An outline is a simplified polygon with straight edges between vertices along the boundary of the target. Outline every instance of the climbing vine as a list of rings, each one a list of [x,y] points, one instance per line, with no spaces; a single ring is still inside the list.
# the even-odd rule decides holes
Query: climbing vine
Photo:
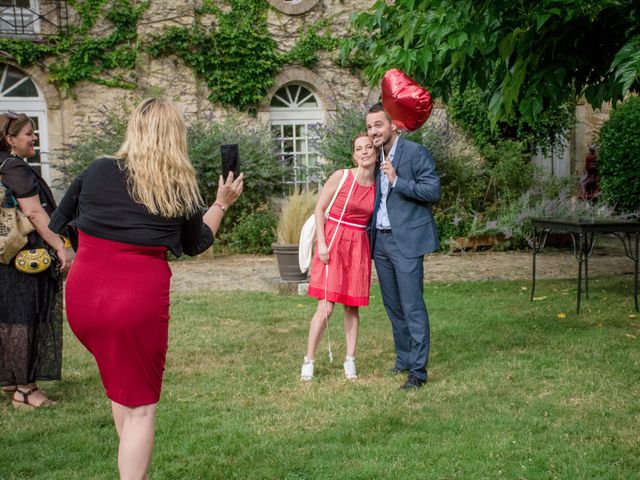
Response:
[[[48,65],[48,77],[50,81],[66,92],[70,92],[78,82],[85,80],[111,87],[128,88],[135,88],[135,78],[130,74],[136,64],[140,49],[137,33],[137,25],[142,14],[148,7],[148,1],[135,4],[130,0],[113,0],[108,7],[106,0],[86,0],[82,2],[70,0],[69,4],[75,9],[79,16],[79,24],[70,26],[68,30],[47,38],[41,43],[20,39],[0,39],[0,50],[22,67],[30,66],[49,57],[55,57],[54,61]],[[102,18],[109,24],[103,28],[109,33],[99,36],[92,30]]]
[[[314,25],[307,26],[300,36],[298,41],[291,51],[283,55],[283,63],[298,63],[308,68],[312,68],[318,63],[318,51],[332,51],[338,48],[339,44],[339,39],[332,37],[328,20],[322,20]]]
[[[84,80],[111,87],[132,89],[136,87],[135,68],[141,53],[145,52],[154,57],[173,55],[180,57],[209,86],[211,102],[234,106],[241,110],[253,111],[273,83],[275,76],[285,64],[297,63],[309,68],[317,64],[319,51],[331,51],[337,48],[337,40],[332,37],[329,23],[325,20],[305,27],[294,47],[289,52],[280,52],[268,28],[267,17],[269,6],[266,0],[228,0],[228,8],[222,8],[213,0],[203,0],[202,5],[194,10],[193,25],[167,28],[161,33],[149,38],[139,38],[137,31],[140,20],[150,3],[131,0],[69,0],[69,4],[78,15],[78,21],[68,29],[37,43],[29,40],[10,38],[0,38],[0,55],[9,58],[19,66],[27,67],[50,58],[54,59],[48,66],[48,80],[64,91],[70,93],[77,83]]]
[[[272,82],[275,75],[281,67],[281,60],[277,54],[276,45],[267,28],[266,18],[267,4],[265,0],[230,0],[231,10],[223,11],[210,2],[205,2],[202,8],[196,11],[196,18],[192,27],[171,27],[162,34],[151,39],[146,50],[153,56],[173,54],[178,56],[200,76],[206,79],[210,92],[210,101],[233,105],[243,110],[258,102]],[[202,24],[200,17],[205,14],[215,14],[216,22],[207,30]]]
[[[170,54],[174,54],[180,57],[200,76],[206,79],[210,92],[209,100],[235,106],[241,110],[253,110],[273,83],[273,78],[283,65],[297,63],[309,68],[314,66],[318,60],[317,53],[321,50],[331,51],[337,47],[337,40],[332,38],[326,21],[305,28],[293,49],[286,53],[280,53],[268,29],[267,21],[268,3],[264,0],[230,0],[231,10],[223,11],[212,2],[207,0],[197,11],[194,23],[191,27],[172,27],[150,40],[147,50],[154,57]],[[214,14],[217,21],[209,28],[203,26],[202,17],[208,14]]]

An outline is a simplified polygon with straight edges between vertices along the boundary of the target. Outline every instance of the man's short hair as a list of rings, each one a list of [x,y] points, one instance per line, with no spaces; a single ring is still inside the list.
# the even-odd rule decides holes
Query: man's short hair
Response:
[[[388,120],[392,123],[392,119],[389,114],[388,114],[384,108],[382,102],[378,102],[374,104],[368,109],[367,115],[373,113],[384,112]]]

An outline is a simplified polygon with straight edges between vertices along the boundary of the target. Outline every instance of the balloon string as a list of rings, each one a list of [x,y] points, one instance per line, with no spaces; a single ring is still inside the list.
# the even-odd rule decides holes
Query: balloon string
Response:
[[[324,304],[325,316],[325,323],[328,346],[329,359],[332,364],[333,361],[333,356],[330,337],[328,317],[329,318],[327,305],[328,287],[329,263],[325,264]],[[327,257],[329,255],[343,218],[346,211],[347,205],[350,199],[360,171],[360,165],[357,170],[347,196],[345,203],[329,244],[327,250]]]

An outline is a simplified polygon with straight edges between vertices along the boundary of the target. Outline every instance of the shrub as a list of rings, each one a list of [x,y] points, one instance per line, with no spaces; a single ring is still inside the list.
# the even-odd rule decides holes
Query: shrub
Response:
[[[508,202],[516,198],[525,191],[532,185],[534,177],[534,166],[529,155],[527,153],[524,143],[511,140],[501,140],[492,145],[487,145],[484,150],[485,155],[490,166],[491,182],[495,197],[500,199],[503,202]]]
[[[321,175],[324,182],[334,171],[352,166],[352,141],[356,134],[362,132],[366,132],[365,118],[366,110],[364,106],[353,106],[338,106],[337,110],[328,124],[318,126],[316,132],[318,138],[316,147],[324,162],[321,166]]]
[[[475,145],[481,149],[488,145],[496,142],[499,137],[497,130],[492,128],[487,112],[485,94],[476,85],[469,85],[462,91],[456,81],[453,93],[447,104],[449,115],[452,121],[473,139]]]
[[[416,140],[428,148],[436,162],[436,169],[441,181],[441,198],[437,205],[437,209],[443,211],[456,210],[451,213],[451,218],[458,216],[461,212],[482,209],[488,182],[488,177],[482,162],[468,153],[461,153],[457,151],[456,145],[463,141],[449,125],[443,119],[431,118],[420,131],[421,139]]]
[[[209,121],[199,121],[192,124],[188,132],[189,154],[197,174],[201,193],[208,206],[215,200],[221,168],[220,145],[234,143],[239,144],[240,162],[240,169],[244,174],[244,189],[241,196],[225,215],[219,236],[220,243],[225,244],[234,227],[244,218],[268,203],[270,198],[282,193],[284,187],[282,181],[284,170],[278,156],[269,128],[261,125],[244,126],[237,118],[231,117],[221,123]]]
[[[232,251],[244,253],[259,254],[269,254],[272,250],[271,244],[276,241],[275,230],[277,219],[275,214],[269,211],[256,211],[240,219],[235,227],[228,237],[228,245]]]
[[[126,106],[122,105],[111,110],[103,106],[100,111],[105,119],[97,123],[89,125],[82,135],[78,137],[76,143],[65,144],[63,149],[57,153],[54,167],[61,173],[60,182],[62,188],[66,188],[96,158],[113,155],[123,143],[127,126],[127,120],[130,112]]]
[[[631,97],[612,111],[609,119],[602,127],[600,133],[599,165],[600,185],[604,199],[616,205],[619,210],[631,212],[640,209],[640,97]]]
[[[529,190],[513,202],[506,204],[500,213],[497,224],[499,228],[507,238],[512,238],[515,246],[524,246],[531,243],[532,233],[531,218],[576,218],[598,220],[622,218],[629,218],[629,215],[616,213],[613,207],[604,202],[591,202],[579,199],[577,195],[578,189],[577,181],[574,177],[562,178],[564,179],[552,178],[541,180]]]

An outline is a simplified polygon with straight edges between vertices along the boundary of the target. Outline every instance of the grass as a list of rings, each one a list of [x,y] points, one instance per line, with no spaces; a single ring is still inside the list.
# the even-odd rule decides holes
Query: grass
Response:
[[[580,317],[575,315],[575,283],[571,281],[540,281],[536,293],[542,300],[530,302],[526,282],[477,282],[427,285],[426,296],[433,325],[429,383],[421,391],[398,391],[403,377],[386,374],[394,360],[390,330],[376,286],[370,307],[363,309],[358,361],[360,380],[353,385],[343,380],[341,362],[344,352],[340,323],[335,319],[331,327],[336,362],[329,364],[325,349],[318,353],[315,381],[301,385],[298,376],[314,301],[308,298],[251,293],[182,294],[173,297],[170,344],[162,399],[158,410],[156,444],[150,475],[152,479],[378,479],[554,479],[640,479],[638,428],[640,424],[640,320],[633,315],[630,279],[593,279]],[[52,397],[62,401],[55,408],[31,412],[15,411],[5,401],[0,419],[0,479],[116,479],[116,436],[93,360],[66,329],[63,381],[42,384]]]

